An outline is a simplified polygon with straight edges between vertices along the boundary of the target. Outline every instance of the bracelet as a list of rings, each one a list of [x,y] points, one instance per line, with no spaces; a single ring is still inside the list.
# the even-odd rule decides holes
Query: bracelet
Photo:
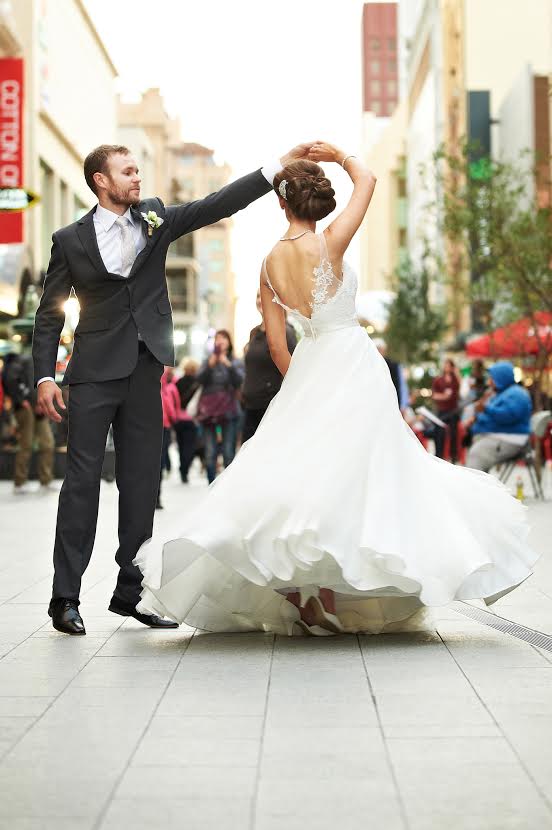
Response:
[[[341,164],[344,170],[345,168],[345,164],[349,158],[357,158],[357,156],[353,154],[348,154],[343,160]]]

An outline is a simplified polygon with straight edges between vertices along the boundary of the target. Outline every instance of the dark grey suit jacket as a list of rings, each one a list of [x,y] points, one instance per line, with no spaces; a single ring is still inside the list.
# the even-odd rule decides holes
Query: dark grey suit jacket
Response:
[[[146,235],[146,246],[136,258],[129,277],[108,273],[100,256],[93,220],[95,208],[78,221],[54,233],[51,255],[42,297],[36,316],[33,343],[35,382],[46,376],[54,377],[58,345],[64,322],[63,306],[73,286],[81,308],[80,321],[75,332],[75,346],[62,384],[112,380],[130,376],[136,364],[138,353],[138,332],[154,356],[164,365],[174,365],[173,328],[165,274],[165,262],[169,244],[179,237],[230,216],[272,189],[260,170],[241,178],[205,198],[187,204],[165,207],[159,198],[147,199],[131,209],[136,218],[143,222],[142,213],[153,209],[165,222],[150,235]]]

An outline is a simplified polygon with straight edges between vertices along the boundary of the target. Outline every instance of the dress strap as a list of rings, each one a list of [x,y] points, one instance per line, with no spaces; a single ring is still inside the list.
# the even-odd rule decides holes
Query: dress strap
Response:
[[[329,260],[328,252],[324,232],[317,235],[319,236],[320,250],[320,265],[325,260]]]
[[[280,299],[273,286],[268,275],[266,264],[266,257],[264,257],[262,265],[262,273],[266,284],[270,289],[273,295],[273,301],[289,312],[291,311]]]

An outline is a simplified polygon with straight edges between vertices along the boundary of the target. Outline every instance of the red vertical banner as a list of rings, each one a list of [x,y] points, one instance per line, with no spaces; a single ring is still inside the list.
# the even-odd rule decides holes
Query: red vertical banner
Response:
[[[23,111],[24,89],[24,70],[22,58],[0,58],[0,188],[23,187],[23,138],[24,128]],[[0,213],[0,243],[23,243],[23,213]]]

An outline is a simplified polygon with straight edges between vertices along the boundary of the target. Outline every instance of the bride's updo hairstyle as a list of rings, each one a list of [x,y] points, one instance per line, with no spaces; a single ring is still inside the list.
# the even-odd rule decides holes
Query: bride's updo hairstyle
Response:
[[[335,192],[321,167],[314,162],[302,159],[290,163],[275,176],[273,185],[276,193],[284,198],[290,210],[297,218],[312,221],[318,221],[330,214],[336,208]]]

